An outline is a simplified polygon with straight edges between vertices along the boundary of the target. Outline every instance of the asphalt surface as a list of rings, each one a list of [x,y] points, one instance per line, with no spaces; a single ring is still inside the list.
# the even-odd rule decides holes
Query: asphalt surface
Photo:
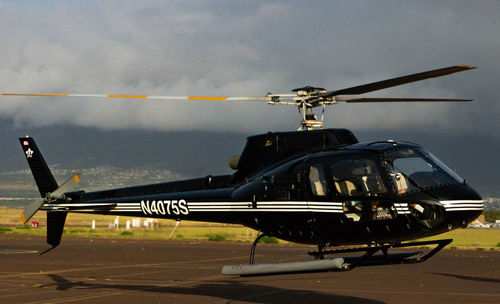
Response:
[[[332,272],[243,278],[221,275],[221,265],[248,263],[250,243],[123,240],[64,238],[60,247],[42,256],[37,255],[47,247],[42,237],[0,234],[0,303],[178,303],[461,303],[500,303],[500,251],[474,251],[444,250],[429,260],[421,264],[362,267],[348,272]],[[255,263],[294,261],[302,261],[310,259],[306,252],[313,247],[258,244]]]

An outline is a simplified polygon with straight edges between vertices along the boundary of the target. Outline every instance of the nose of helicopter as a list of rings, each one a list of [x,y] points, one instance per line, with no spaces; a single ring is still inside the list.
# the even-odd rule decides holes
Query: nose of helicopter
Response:
[[[455,229],[460,227],[465,228],[479,216],[484,211],[484,201],[481,197],[475,190],[465,183],[463,183],[428,189],[425,192],[438,207],[441,220],[437,220],[433,223],[436,225],[436,229],[443,232],[449,230]],[[426,223],[424,223],[428,228],[430,224],[429,221],[425,216],[421,219],[426,219]]]
[[[481,198],[476,200],[444,200],[440,202],[444,207],[446,211],[446,216],[449,227],[450,228],[459,226],[465,228],[473,221],[483,212],[484,208],[484,202]]]
[[[483,212],[484,208],[484,201],[478,193],[468,185],[459,185],[461,186],[450,187],[445,190],[447,191],[437,192],[433,193],[433,196],[437,197],[440,203],[444,208],[446,212],[446,221],[450,230],[459,227],[465,228]]]

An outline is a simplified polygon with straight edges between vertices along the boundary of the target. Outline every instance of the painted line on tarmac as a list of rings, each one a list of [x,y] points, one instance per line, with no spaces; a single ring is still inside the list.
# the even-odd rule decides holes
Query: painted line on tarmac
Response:
[[[437,295],[460,296],[467,296],[490,297],[496,297],[500,296],[500,293],[482,293],[460,292],[456,292],[434,291],[413,291],[407,290],[403,291],[389,290],[371,290],[363,289],[365,290],[357,289],[335,289],[335,292],[361,293],[368,294],[372,293],[381,294],[395,294],[406,295],[404,294],[413,295]]]
[[[201,278],[197,280],[190,280],[183,282],[174,283],[168,284],[161,284],[149,287],[142,288],[138,289],[121,291],[117,292],[104,292],[97,294],[81,296],[77,296],[60,299],[60,298],[52,300],[42,301],[28,302],[25,304],[43,304],[51,304],[64,303],[76,301],[93,299],[98,298],[127,294],[135,292],[151,291],[151,290],[168,287],[179,286],[193,283],[197,283],[216,279],[220,279],[224,277],[224,275],[217,275],[213,276],[209,276]],[[94,284],[99,285],[99,282]],[[112,287],[109,288],[112,289]]]
[[[32,250],[14,249],[0,249],[0,254],[34,254],[39,252],[36,250]]]
[[[150,267],[159,266],[175,265],[180,264],[206,262],[212,262],[228,260],[241,259],[247,259],[248,255],[244,256],[237,256],[225,258],[219,258],[199,260],[178,261],[174,262],[162,263],[138,264],[131,264],[110,266],[96,267],[77,268],[63,269],[51,271],[30,272],[26,272],[14,273],[4,275],[0,275],[0,279],[6,278],[10,278],[22,276],[44,275],[51,274],[59,274],[71,272],[91,270],[95,271],[111,269],[132,268]]]

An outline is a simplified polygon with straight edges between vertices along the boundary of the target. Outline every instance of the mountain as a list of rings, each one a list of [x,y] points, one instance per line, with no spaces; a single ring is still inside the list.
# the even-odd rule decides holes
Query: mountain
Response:
[[[17,138],[27,133],[34,137],[46,160],[52,168],[80,171],[93,168],[109,168],[133,170],[147,170],[153,174],[158,170],[168,172],[170,177],[188,178],[209,175],[230,174],[234,171],[228,167],[228,160],[232,155],[241,153],[246,141],[246,137],[252,135],[233,132],[185,131],[165,132],[142,130],[105,130],[64,125],[36,128],[28,130],[13,126],[12,121],[0,120],[0,174],[13,171],[28,169]],[[484,196],[500,196],[500,186],[498,152],[500,148],[500,141],[480,134],[441,133],[423,128],[422,130],[392,130],[354,131],[360,141],[369,141],[390,139],[411,141],[422,145],[468,181],[476,189]]]

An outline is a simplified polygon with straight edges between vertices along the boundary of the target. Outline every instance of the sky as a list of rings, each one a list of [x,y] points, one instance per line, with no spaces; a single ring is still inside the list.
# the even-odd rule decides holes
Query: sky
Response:
[[[437,140],[450,136],[469,138],[481,137],[490,144],[481,151],[493,151],[500,139],[500,103],[496,101],[500,74],[500,38],[500,3],[496,1],[190,1],[0,1],[0,93],[78,93],[103,94],[262,96],[268,92],[287,93],[294,88],[309,85],[335,90],[384,79],[455,65],[474,65],[477,69],[362,95],[377,97],[449,98],[474,99],[471,103],[443,104],[339,104],[326,109],[325,123],[326,127],[343,127],[366,133],[408,132],[424,139],[427,133]],[[0,97],[0,127],[3,131],[63,126],[113,131],[134,130],[170,132],[179,131],[241,132],[246,135],[271,131],[296,130],[299,118],[294,106],[271,106],[261,102],[242,102],[192,101],[188,102],[112,99]]]

